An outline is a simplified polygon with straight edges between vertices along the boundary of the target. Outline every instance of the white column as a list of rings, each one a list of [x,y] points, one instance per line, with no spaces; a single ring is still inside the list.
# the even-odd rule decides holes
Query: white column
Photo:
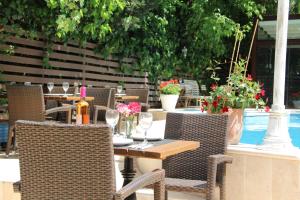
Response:
[[[288,24],[289,8],[289,0],[278,0],[277,22],[276,33],[275,59],[274,77],[273,98],[272,112],[270,113],[269,122],[268,126],[267,133],[264,139],[264,146],[269,148],[273,150],[286,151],[293,149],[293,145],[291,144],[291,140],[288,131],[288,115],[286,112],[284,103],[285,85],[286,63],[287,41]]]

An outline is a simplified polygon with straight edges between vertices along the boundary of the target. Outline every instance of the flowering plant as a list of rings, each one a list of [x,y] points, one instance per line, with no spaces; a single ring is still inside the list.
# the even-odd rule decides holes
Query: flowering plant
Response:
[[[161,94],[172,95],[179,95],[181,90],[181,89],[180,85],[179,85],[177,80],[168,80],[170,81],[165,81],[160,84],[160,89],[159,89]]]
[[[131,102],[128,104],[120,103],[115,107],[117,107],[117,111],[123,115],[123,116],[127,118],[131,118],[133,119],[136,114],[141,112],[141,104],[137,102]]]
[[[260,82],[253,81],[251,75],[245,76],[244,71],[245,73],[245,62],[246,61],[242,60],[235,64],[234,71],[230,74],[227,80],[227,85],[223,85],[219,86],[214,83],[211,87],[210,97],[203,100],[202,107],[201,106],[202,111],[207,110],[213,113],[224,113],[229,111],[229,108],[238,108],[242,109],[251,107],[260,108],[265,108],[266,111],[269,111],[269,107],[266,104],[263,98],[265,95],[265,90],[262,88],[263,84],[258,83]]]

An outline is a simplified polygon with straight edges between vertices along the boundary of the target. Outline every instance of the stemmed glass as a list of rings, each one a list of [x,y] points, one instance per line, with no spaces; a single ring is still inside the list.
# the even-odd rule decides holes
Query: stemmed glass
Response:
[[[121,94],[121,93],[123,89],[121,85],[118,85],[117,88],[117,94]]]
[[[52,82],[48,82],[47,85],[49,92],[51,95],[51,91],[52,91],[54,87],[54,83]]]
[[[152,113],[146,112],[141,112],[139,118],[139,123],[140,127],[144,130],[144,139],[143,144],[147,144],[148,143],[147,138],[147,130],[151,127],[153,119]]]
[[[68,82],[64,82],[63,81],[62,86],[65,93],[64,96],[68,96],[67,95],[66,91],[67,92],[69,88],[69,83]]]
[[[114,131],[115,127],[118,122],[119,118],[119,112],[116,110],[115,110],[110,109],[106,111],[106,116],[105,114],[106,122],[111,126],[112,130],[112,134],[114,135]]]

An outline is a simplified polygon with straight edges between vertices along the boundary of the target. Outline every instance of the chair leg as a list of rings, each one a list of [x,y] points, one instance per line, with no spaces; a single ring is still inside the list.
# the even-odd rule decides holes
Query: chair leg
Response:
[[[8,156],[11,148],[12,142],[12,140],[14,136],[14,126],[10,126],[9,129],[8,134],[8,138],[6,146],[6,151],[5,149],[6,156]]]
[[[168,192],[169,191],[165,190],[165,200],[168,200]]]

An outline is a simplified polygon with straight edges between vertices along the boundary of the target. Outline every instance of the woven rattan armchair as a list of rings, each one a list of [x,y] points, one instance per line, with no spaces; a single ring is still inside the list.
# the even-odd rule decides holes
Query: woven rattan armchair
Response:
[[[220,187],[220,199],[225,200],[225,182],[224,178],[225,174],[225,163],[232,163],[232,158],[223,154],[226,152],[227,142],[227,126],[228,116],[226,115],[186,114],[182,113],[168,113],[167,115],[165,133],[165,138],[172,139],[176,139],[200,141],[200,146],[197,150],[176,155],[163,161],[163,167],[166,172],[166,191],[189,192],[203,193],[207,200],[213,200],[217,186]]]
[[[45,121],[45,116],[52,113],[61,112],[67,112],[67,122],[70,123],[71,121],[71,106],[58,107],[46,110],[45,109],[44,99],[43,94],[42,87],[38,85],[33,86],[13,85],[7,85],[8,106],[9,116],[9,125],[8,140],[6,148],[6,155],[8,155],[11,147],[12,141],[14,134],[14,125],[17,120],[24,120]]]
[[[149,89],[147,88],[129,88],[127,89],[126,90],[126,95],[131,96],[139,96],[139,99],[135,100],[126,100],[125,103],[128,103],[133,101],[141,103],[142,107],[142,112],[147,112],[150,107],[149,103],[148,105],[149,93]]]
[[[70,124],[63,124],[44,122],[16,121],[16,132],[19,144],[19,155],[20,163],[21,181],[13,185],[14,189],[21,192],[21,196],[22,200],[51,200],[55,199],[76,200],[123,200],[138,189],[142,188],[150,184],[154,184],[155,189],[154,200],[164,200],[164,170],[158,170],[147,173],[135,179],[117,192],[115,188],[114,161],[114,156],[111,131],[107,125],[96,125],[78,126]]]
[[[93,120],[95,124],[96,124],[98,120],[103,121],[105,121],[105,110],[110,109],[108,108],[114,109],[114,104],[115,98],[114,94],[114,89],[110,88],[87,88],[87,96],[93,96],[95,101],[91,102],[91,116],[93,116]]]

